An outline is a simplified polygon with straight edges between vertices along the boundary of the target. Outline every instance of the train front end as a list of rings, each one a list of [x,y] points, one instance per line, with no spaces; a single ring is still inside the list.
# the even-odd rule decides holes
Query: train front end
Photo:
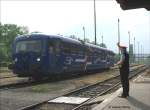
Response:
[[[42,73],[44,73],[46,69],[46,66],[43,65],[47,64],[44,62],[46,61],[45,54],[44,46],[45,46],[44,40],[41,36],[33,35],[29,35],[31,36],[26,36],[18,37],[16,38],[13,44],[13,48],[12,57],[13,62],[10,67],[13,71],[13,73],[17,74],[20,77],[37,77],[42,76]]]

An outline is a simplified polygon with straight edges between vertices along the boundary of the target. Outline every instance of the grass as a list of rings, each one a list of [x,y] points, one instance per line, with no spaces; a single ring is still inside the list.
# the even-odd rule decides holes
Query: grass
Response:
[[[42,86],[43,85],[40,85],[32,87],[31,91],[34,92],[48,92],[48,85]]]
[[[0,73],[7,72],[11,71],[9,70],[8,67],[0,67]]]
[[[64,88],[63,85],[64,84],[53,84],[55,85],[49,84],[40,84],[42,85],[37,85],[32,87],[31,90],[31,92],[43,92],[46,93],[44,92],[55,91],[60,90]]]

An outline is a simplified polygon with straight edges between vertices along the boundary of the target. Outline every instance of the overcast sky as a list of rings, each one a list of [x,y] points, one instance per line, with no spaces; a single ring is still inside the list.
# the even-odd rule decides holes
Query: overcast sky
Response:
[[[90,39],[90,41],[94,41],[94,25],[93,0],[71,0],[73,1],[65,0],[30,0],[32,1],[18,0],[1,0],[0,7],[0,18],[0,22],[3,24],[9,23],[14,24],[21,26],[27,26],[30,32],[37,31],[54,35],[56,34],[60,34],[65,36],[74,35],[82,39],[83,39],[83,26],[85,27],[85,31],[86,37]],[[122,10],[115,0],[96,0],[97,30],[97,42],[101,44],[101,36],[104,35],[104,42],[107,46],[107,48],[113,50],[115,53],[118,50],[116,44],[118,40],[118,30],[117,19],[120,18],[120,28],[121,44],[128,45],[128,30],[131,34],[131,43],[133,43],[134,36],[136,40],[136,53],[137,51],[137,42],[140,41],[140,49],[142,44],[144,53],[150,53],[150,11],[143,9],[137,9],[125,11]]]

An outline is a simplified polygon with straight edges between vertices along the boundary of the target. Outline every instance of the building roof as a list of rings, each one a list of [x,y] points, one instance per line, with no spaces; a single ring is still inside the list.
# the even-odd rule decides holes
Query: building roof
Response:
[[[134,9],[140,8],[144,8],[148,10],[150,10],[150,0],[116,0],[118,4],[119,2],[120,6],[123,10]]]

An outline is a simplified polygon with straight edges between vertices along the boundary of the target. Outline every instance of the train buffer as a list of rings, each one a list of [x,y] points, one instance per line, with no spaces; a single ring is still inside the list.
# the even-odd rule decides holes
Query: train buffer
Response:
[[[122,92],[122,88],[119,89],[111,95],[105,99],[99,104],[92,108],[92,110],[150,110],[150,73],[149,76],[147,76],[139,75],[135,80],[131,81],[130,82],[130,96],[126,98],[121,98],[117,96],[120,96]]]

